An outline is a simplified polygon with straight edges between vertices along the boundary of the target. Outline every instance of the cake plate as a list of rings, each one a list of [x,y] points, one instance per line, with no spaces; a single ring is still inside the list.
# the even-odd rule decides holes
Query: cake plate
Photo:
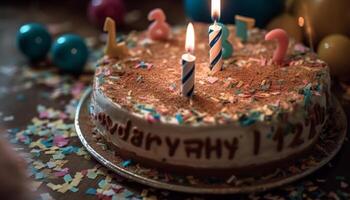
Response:
[[[75,126],[78,136],[82,143],[90,154],[103,165],[118,174],[126,178],[142,184],[156,188],[188,193],[209,194],[224,194],[245,193],[265,191],[269,189],[281,186],[292,182],[302,178],[316,171],[329,162],[337,153],[340,149],[346,135],[347,126],[347,122],[345,114],[341,107],[340,103],[333,97],[334,106],[331,113],[331,122],[326,125],[323,130],[318,141],[309,156],[303,159],[300,159],[287,169],[278,169],[273,173],[266,174],[256,177],[247,177],[240,180],[234,176],[223,178],[213,178],[190,176],[181,176],[169,173],[165,173],[157,170],[144,167],[130,160],[124,160],[118,156],[116,156],[114,151],[110,150],[104,140],[98,136],[89,115],[89,106],[91,91],[91,87],[83,95],[77,108],[75,120]]]

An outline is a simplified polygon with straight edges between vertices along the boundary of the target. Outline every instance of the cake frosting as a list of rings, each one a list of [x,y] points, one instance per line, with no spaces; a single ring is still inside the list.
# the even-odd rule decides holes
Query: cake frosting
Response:
[[[208,53],[208,24],[195,24],[196,36],[196,55],[195,90],[193,98],[187,99],[180,94],[181,82],[181,56],[184,51],[185,37],[185,28],[174,28],[171,40],[164,42],[156,42],[148,39],[146,33],[130,33],[125,39],[130,55],[121,59],[114,59],[107,56],[100,59],[95,75],[90,111],[99,134],[123,157],[137,161],[142,164],[163,169],[186,172],[190,169],[212,175],[222,174],[248,174],[261,169],[273,169],[303,156],[317,140],[327,119],[327,110],[330,106],[330,77],[327,65],[305,47],[292,41],[289,46],[286,61],[281,65],[274,64],[271,59],[277,43],[263,40],[265,32],[257,29],[252,30],[249,41],[243,45],[233,34],[229,39],[233,44],[235,51],[233,56],[224,62],[223,70],[212,76],[209,70]],[[234,26],[229,26],[230,32],[234,33]]]

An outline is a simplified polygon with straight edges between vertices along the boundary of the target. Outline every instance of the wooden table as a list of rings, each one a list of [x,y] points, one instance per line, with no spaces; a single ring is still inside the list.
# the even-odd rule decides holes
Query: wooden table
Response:
[[[43,98],[43,94],[52,94],[56,88],[42,84],[38,84],[33,80],[23,80],[21,66],[27,64],[25,60],[18,52],[15,47],[15,33],[21,23],[32,21],[36,21],[47,24],[57,24],[68,23],[69,27],[68,31],[76,33],[86,37],[98,37],[101,32],[88,22],[85,11],[87,1],[76,0],[74,1],[21,1],[14,3],[10,1],[3,1],[0,7],[0,69],[8,69],[12,66],[17,69],[16,73],[6,73],[8,70],[1,70],[0,87],[0,130],[4,134],[7,130],[17,128],[24,131],[30,123],[33,117],[37,116],[37,108],[39,104],[61,110],[68,104],[71,97],[67,95],[51,100]],[[294,193],[288,191],[286,187],[256,195],[260,197],[278,196],[287,197],[296,194],[295,199],[299,199],[297,195],[306,195],[313,198],[312,193],[325,194],[322,199],[335,194],[341,196],[339,191],[349,196],[350,190],[343,185],[348,183],[350,177],[348,155],[350,155],[350,148],[347,140],[341,151],[331,163],[316,173],[292,185]],[[165,9],[171,24],[184,24],[185,20],[181,3],[173,0],[152,0],[152,4],[142,1],[128,0],[127,9],[138,13],[141,17],[138,22],[124,26],[122,30],[126,32],[133,29],[141,30],[146,28],[148,23],[146,19],[147,12],[154,7],[161,7]],[[249,196],[216,196],[188,195],[164,191],[155,191],[150,188],[134,183],[126,181],[116,177],[113,182],[129,189],[131,196],[138,196],[145,189],[151,193],[147,196],[156,196],[160,199],[166,198],[171,199],[245,199]],[[62,184],[62,178],[38,180],[45,182],[38,188],[38,193],[48,193],[56,199],[95,199],[96,196],[84,194],[89,187],[97,188],[98,182],[106,176],[99,176],[94,179],[84,178],[79,185],[79,191],[62,193],[53,191],[45,185],[49,182]],[[69,162],[64,166],[69,168],[69,172],[72,176],[79,171],[94,168],[98,163],[92,159],[88,160],[76,155],[69,155],[65,158]],[[70,139],[69,145],[81,147],[80,143],[76,137]],[[37,69],[38,74],[54,68],[44,66]],[[83,83],[88,86],[91,75],[85,74]],[[47,162],[50,156],[45,154],[36,159]],[[341,101],[349,115],[349,102],[341,100]],[[19,145],[23,152],[29,152],[28,145]],[[71,86],[80,81],[77,77],[69,82]],[[27,81],[35,84],[24,90],[24,86]],[[334,92],[341,96],[343,92],[337,87]],[[315,187],[313,192],[307,184],[311,182]],[[126,188],[119,198],[128,198],[125,192]],[[8,120],[13,116],[14,120]]]

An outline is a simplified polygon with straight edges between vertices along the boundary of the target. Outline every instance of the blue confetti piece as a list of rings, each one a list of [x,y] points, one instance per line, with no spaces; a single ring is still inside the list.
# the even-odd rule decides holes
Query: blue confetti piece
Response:
[[[36,180],[41,179],[42,179],[46,176],[41,172],[39,172],[35,174],[35,178]]]
[[[62,154],[66,155],[69,154],[75,153],[76,149],[72,146],[68,146],[66,147],[60,148],[62,152]]]
[[[183,118],[181,114],[176,114],[175,117],[179,124],[182,124],[183,122]]]
[[[80,190],[78,188],[74,187],[73,187],[69,189],[70,191],[74,192],[78,192]]]
[[[72,180],[72,178],[70,174],[66,174],[63,178],[66,183],[70,183]]]
[[[16,134],[21,130],[18,128],[11,128],[13,129],[9,129],[8,132],[8,133],[14,135],[12,134]]]
[[[125,167],[129,166],[132,162],[132,160],[125,160],[127,161],[123,161],[122,166]]]
[[[41,143],[47,148],[49,148],[53,146],[53,139],[51,136],[50,138],[46,140],[42,140]]]
[[[304,105],[305,107],[309,107],[311,103],[312,92],[311,89],[311,84],[309,84],[303,89],[304,99]]]
[[[98,183],[98,185],[100,188],[104,188],[106,185],[107,183],[104,179],[102,180]]]
[[[253,124],[257,121],[258,121],[261,115],[261,113],[259,112],[252,112],[249,116],[243,115],[245,116],[242,116],[239,120],[240,125],[244,127],[247,126],[249,126]]]
[[[92,188],[89,188],[88,191],[87,189],[85,193],[89,195],[96,195],[97,191],[96,193],[96,189]]]

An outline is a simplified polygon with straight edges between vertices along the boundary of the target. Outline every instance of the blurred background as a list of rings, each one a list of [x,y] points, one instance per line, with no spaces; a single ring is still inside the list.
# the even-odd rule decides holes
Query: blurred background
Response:
[[[147,15],[150,10],[158,7],[163,9],[167,16],[167,20],[170,25],[184,24],[187,20],[210,22],[210,0],[147,0],[143,1],[133,0],[65,0],[61,1],[49,0],[2,0],[0,4],[0,42],[2,46],[14,47],[14,40],[10,39],[22,23],[38,22],[46,25],[54,36],[67,32],[75,33],[84,37],[96,36],[101,33],[103,22],[106,16],[110,16],[116,20],[118,33],[126,33],[132,30],[145,30],[150,23],[147,19]],[[234,16],[237,14],[249,17],[255,18],[257,27],[266,29],[283,28],[296,40],[302,42],[311,47],[325,60],[331,65],[333,75],[344,78],[344,74],[350,75],[349,57],[344,52],[350,52],[350,13],[350,0],[314,0],[222,0],[222,16],[220,21],[227,23],[234,23]],[[6,58],[14,53],[16,49],[0,48],[0,55]],[[0,63],[7,63],[10,61],[2,59]],[[301,16],[303,21],[299,20]]]

